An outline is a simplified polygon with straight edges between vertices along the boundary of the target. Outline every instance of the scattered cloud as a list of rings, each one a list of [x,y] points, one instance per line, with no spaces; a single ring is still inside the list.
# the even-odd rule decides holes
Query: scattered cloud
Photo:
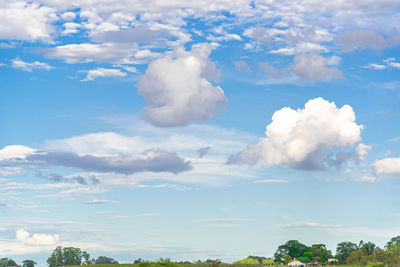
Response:
[[[314,82],[317,80],[327,81],[334,78],[338,78],[342,77],[342,73],[339,69],[335,68],[326,68],[327,63],[324,57],[316,53],[311,53],[309,54],[297,55],[294,59],[294,64],[291,69],[300,79],[307,81]]]
[[[356,49],[364,49],[381,50],[390,47],[398,46],[400,43],[400,36],[397,30],[392,32],[392,37],[386,38],[380,33],[374,30],[370,29],[356,29],[352,30],[347,30],[340,32],[337,36],[337,40],[341,45],[346,52]]]
[[[97,69],[88,70],[86,78],[81,81],[92,81],[100,77],[124,77],[128,74],[118,69],[117,69],[95,68]]]
[[[129,174],[146,171],[155,172],[168,172],[177,173],[190,170],[192,168],[189,162],[181,158],[175,153],[152,149],[148,149],[139,155],[123,156],[104,156],[104,157],[89,155],[80,155],[68,152],[37,152],[27,156],[27,160],[34,162],[42,162],[46,164],[65,167],[78,168],[86,171],[111,172]]]
[[[385,159],[378,160],[373,163],[373,170],[375,174],[380,175],[387,175],[391,176],[400,177],[400,158],[383,158]]]
[[[251,71],[251,69],[245,61],[239,60],[241,61],[234,61],[235,68],[241,72],[245,72],[250,73]]]
[[[196,151],[197,153],[199,158],[203,158],[212,148],[211,146],[207,146],[207,147],[200,148],[200,149]]]
[[[253,183],[290,183],[290,181],[289,180],[279,179],[261,179],[259,180],[254,180]]]
[[[40,246],[53,246],[58,243],[59,239],[59,235],[57,234],[53,235],[41,234],[34,234],[32,235],[27,231],[23,229],[20,229],[16,231],[16,239],[27,245]]]
[[[141,76],[138,85],[138,93],[144,96],[148,106],[144,108],[146,120],[155,125],[165,127],[186,125],[196,121],[205,121],[218,112],[218,108],[224,106],[227,102],[223,90],[218,86],[214,86],[210,81],[218,81],[219,73],[215,65],[208,57],[211,52],[211,47],[208,43],[192,46],[192,51],[187,52],[182,47],[171,53],[167,53],[162,57],[153,61],[149,64],[145,74]]]
[[[118,203],[119,201],[112,200],[102,199],[93,199],[83,202],[86,204],[96,205],[101,204]]]
[[[374,63],[370,63],[367,65],[362,67],[364,68],[368,68],[376,70],[381,70],[386,69],[386,66],[384,65]]]
[[[238,218],[206,218],[208,219],[203,219],[199,221],[199,223],[206,226],[225,227],[239,227],[243,222],[248,221],[248,219]]]
[[[341,227],[340,225],[332,224],[323,224],[315,222],[307,221],[296,221],[298,222],[294,222],[286,224],[281,225],[281,227],[288,228],[337,228]]]
[[[29,63],[21,60],[22,59],[16,58],[10,62],[12,62],[12,67],[18,69],[25,71],[31,72],[34,70],[48,70],[53,69],[55,68],[49,65],[49,64],[37,61]]]
[[[284,165],[292,168],[313,170],[324,169],[329,162],[324,161],[324,156],[333,149],[339,149],[351,146],[361,141],[360,133],[364,126],[355,124],[355,115],[351,106],[345,105],[341,108],[337,108],[335,103],[327,101],[321,98],[316,98],[308,101],[303,109],[294,110],[288,107],[283,108],[275,112],[272,117],[272,121],[266,128],[266,137],[260,139],[258,143],[248,145],[247,148],[236,154],[230,156],[227,162],[229,164],[251,164]]]
[[[378,178],[374,176],[363,176],[355,179],[356,182],[365,183],[376,183],[378,180]]]

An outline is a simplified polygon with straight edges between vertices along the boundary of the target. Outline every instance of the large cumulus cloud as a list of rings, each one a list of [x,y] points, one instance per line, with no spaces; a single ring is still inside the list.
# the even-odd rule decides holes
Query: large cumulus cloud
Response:
[[[338,161],[342,161],[340,153],[336,154],[336,158],[334,161],[331,154],[333,150],[352,146],[361,141],[360,133],[363,127],[355,122],[355,114],[351,106],[345,105],[340,108],[336,107],[335,103],[327,101],[321,98],[316,98],[308,101],[303,109],[299,109],[295,110],[288,107],[285,107],[275,112],[272,117],[272,121],[266,128],[266,137],[260,139],[258,143],[248,145],[247,148],[234,155],[231,155],[227,162],[229,164],[254,164],[259,163],[269,165],[283,165],[300,169],[324,169],[329,162],[334,162],[336,166]],[[345,156],[345,161],[349,158]]]
[[[213,115],[218,114],[218,109],[228,103],[223,91],[219,86],[215,86],[209,81],[218,81],[219,73],[215,65],[208,57],[211,52],[211,45],[207,44],[194,45],[191,51],[186,51],[182,48],[178,49],[171,53],[167,53],[162,57],[151,62],[148,67],[144,75],[142,75],[138,83],[138,90],[139,94],[143,95],[148,105],[144,110],[146,119],[153,124],[159,126],[175,126],[186,125],[195,121],[206,121]]]

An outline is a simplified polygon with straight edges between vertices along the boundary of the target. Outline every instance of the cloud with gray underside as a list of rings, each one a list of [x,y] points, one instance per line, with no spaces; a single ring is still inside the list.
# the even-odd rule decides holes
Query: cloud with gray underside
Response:
[[[196,151],[199,158],[203,158],[211,149],[212,147],[210,146],[205,147],[201,148]]]
[[[27,161],[36,162],[57,166],[76,168],[86,171],[107,172],[112,172],[126,174],[130,174],[147,171],[152,172],[170,172],[175,174],[192,169],[190,162],[183,159],[173,152],[169,152],[153,149],[149,149],[138,155],[132,155],[128,156],[124,155],[112,156],[106,156],[80,155],[69,152],[40,152],[34,153],[26,157]]]

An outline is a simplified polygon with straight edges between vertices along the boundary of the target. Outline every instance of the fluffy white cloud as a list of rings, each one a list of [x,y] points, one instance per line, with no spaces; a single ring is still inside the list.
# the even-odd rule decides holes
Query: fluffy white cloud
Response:
[[[324,156],[333,149],[338,149],[353,145],[361,140],[360,133],[364,126],[355,124],[355,115],[351,106],[345,104],[342,108],[337,108],[335,103],[327,101],[321,98],[317,98],[308,101],[303,109],[294,110],[288,107],[283,108],[275,112],[272,117],[272,121],[266,128],[266,137],[260,139],[258,143],[249,145],[243,150],[237,154],[232,155],[228,160],[227,164],[254,164],[258,163],[270,165],[285,165],[293,168],[308,169],[322,169],[326,167],[327,162],[324,161]]]
[[[31,236],[29,232],[23,229],[20,229],[16,231],[16,238],[17,240],[22,242],[27,245],[44,246],[52,246],[56,244],[59,240],[59,235],[57,234],[52,235],[40,234],[34,234]]]
[[[27,156],[35,151],[35,150],[29,147],[21,145],[9,145],[11,146],[7,146],[0,150],[0,161],[4,160],[17,159],[25,159],[26,157]]]
[[[336,68],[327,68],[326,66],[327,64],[325,58],[317,53],[311,53],[309,54],[299,55],[295,56],[294,60],[294,64],[292,67],[292,71],[298,76],[302,79],[307,81],[314,82],[318,80],[326,81],[334,78],[338,78],[342,77],[342,72]]]
[[[371,146],[361,143],[357,146],[356,151],[356,157],[357,161],[363,161],[368,154],[368,151],[371,150]]]
[[[396,176],[400,177],[400,158],[383,158],[385,159],[378,160],[373,163],[373,170],[375,174],[380,175],[385,175]]]
[[[25,71],[31,72],[34,70],[48,70],[53,69],[53,67],[46,63],[40,62],[39,61],[31,62],[31,63],[23,61],[18,58],[16,58],[10,62],[12,62],[12,67],[18,69]]]
[[[100,77],[124,77],[128,74],[118,69],[117,69],[95,68],[97,69],[88,70],[86,78],[81,81],[92,81],[97,78]]]
[[[148,105],[145,109],[146,119],[150,122],[158,126],[173,126],[186,125],[194,121],[205,121],[218,112],[218,108],[224,106],[227,102],[223,90],[218,86],[214,86],[209,80],[217,81],[219,74],[214,64],[208,57],[211,52],[211,46],[208,44],[201,44],[192,46],[192,51],[185,51],[182,47],[171,53],[167,53],[162,57],[151,62],[148,67],[145,74],[142,75],[138,83],[138,93],[143,95]]]
[[[20,40],[33,41],[40,40],[50,42],[54,31],[54,26],[52,25],[58,18],[53,8],[35,2],[15,1],[4,1],[0,6],[0,39],[11,40]]]

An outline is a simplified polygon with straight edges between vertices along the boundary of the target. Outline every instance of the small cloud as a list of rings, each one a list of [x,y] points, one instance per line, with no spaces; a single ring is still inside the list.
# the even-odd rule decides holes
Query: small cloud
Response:
[[[383,158],[385,159],[378,160],[373,163],[373,170],[375,174],[380,175],[387,175],[391,176],[400,177],[400,158]]]
[[[325,58],[318,53],[314,52],[312,53],[299,55],[295,56],[294,60],[294,64],[292,67],[292,71],[301,79],[307,81],[314,82],[317,80],[327,81],[334,78],[338,78],[342,77],[342,73],[339,69],[335,68],[327,68],[327,62]]]
[[[53,69],[55,68],[49,65],[49,64],[37,61],[31,63],[23,61],[18,58],[13,59],[15,60],[11,60],[12,64],[11,67],[25,71],[31,72],[34,70],[45,70],[47,71],[51,69]]]
[[[248,65],[245,61],[239,60],[241,61],[234,61],[234,64],[237,70],[241,72],[245,72],[250,73],[251,71],[250,67]]]
[[[207,146],[207,147],[200,148],[200,149],[196,151],[197,153],[199,158],[203,158],[212,148],[211,146]]]
[[[334,55],[335,56],[333,56],[326,58],[326,61],[327,65],[331,66],[335,66],[339,65],[342,61],[342,58]]]
[[[360,177],[354,180],[357,182],[364,183],[376,183],[378,181],[377,177],[371,176],[364,176]]]
[[[253,183],[290,183],[290,181],[282,179],[263,179],[259,180],[254,180]]]
[[[367,68],[377,70],[381,70],[386,69],[386,66],[384,65],[373,63],[369,63],[368,65],[364,66],[363,67],[363,68]]]
[[[200,224],[208,226],[225,227],[236,227],[240,226],[240,223],[246,221],[248,221],[248,219],[236,218],[206,218],[208,219],[203,219],[199,221]]]
[[[128,74],[118,69],[110,69],[102,68],[98,68],[96,69],[89,70],[88,69],[86,78],[80,81],[92,81],[96,79],[96,78],[103,77],[107,78],[112,77],[124,77]]]
[[[86,201],[83,203],[88,204],[101,204],[116,203],[120,201],[118,201],[103,199],[93,199],[91,200]]]
[[[129,219],[133,217],[132,215],[120,215],[116,216],[112,216],[111,219]]]
[[[53,235],[41,234],[34,234],[31,236],[29,232],[23,229],[20,229],[16,231],[16,238],[17,240],[22,242],[27,245],[42,246],[54,246],[59,240],[59,235],[57,234]]]
[[[339,228],[340,226],[341,225],[331,224],[323,224],[314,222],[306,221],[296,221],[298,222],[294,222],[286,224],[280,225],[281,227],[288,228]]]

